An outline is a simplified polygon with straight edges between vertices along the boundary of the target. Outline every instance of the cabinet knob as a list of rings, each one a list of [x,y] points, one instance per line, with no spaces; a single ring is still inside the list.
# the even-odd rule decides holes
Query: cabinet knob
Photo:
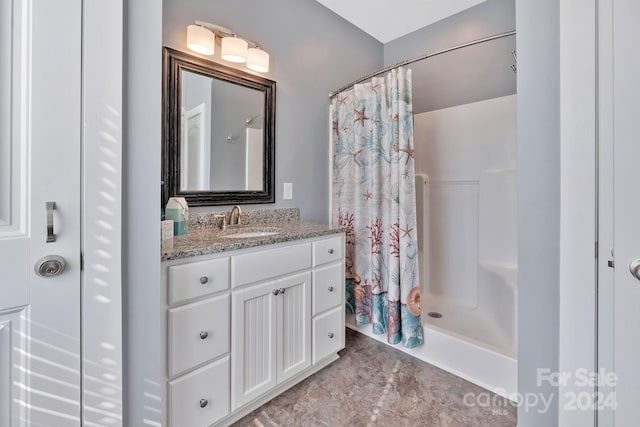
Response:
[[[208,400],[203,398],[204,399],[200,399],[199,403],[201,408],[205,408],[208,404]]]
[[[331,248],[332,249],[328,249],[328,253],[331,254],[335,253],[333,252],[335,251]]]
[[[274,289],[273,291],[272,289],[272,294],[277,296],[280,292],[280,290],[278,289]]]
[[[328,289],[329,292],[333,292],[334,288],[333,286],[329,286]]]
[[[334,336],[334,333],[333,332],[329,332],[328,335],[328,336],[331,340]]]
[[[285,288],[279,288],[279,292],[280,294],[284,294],[286,290]]]
[[[201,284],[205,284],[208,283],[208,277],[206,276],[202,276],[201,278],[200,276],[200,280],[199,278]]]
[[[206,339],[208,336],[209,335],[207,331],[201,331],[199,335],[202,340]]]

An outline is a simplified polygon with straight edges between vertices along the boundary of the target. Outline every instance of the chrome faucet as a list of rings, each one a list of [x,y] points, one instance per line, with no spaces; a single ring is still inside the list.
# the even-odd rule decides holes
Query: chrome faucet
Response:
[[[229,216],[229,225],[241,225],[240,216],[242,211],[239,205],[235,205],[231,210]],[[235,213],[235,221],[234,218],[234,211]]]

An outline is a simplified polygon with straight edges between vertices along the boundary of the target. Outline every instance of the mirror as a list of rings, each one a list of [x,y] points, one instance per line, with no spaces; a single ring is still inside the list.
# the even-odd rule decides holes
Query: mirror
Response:
[[[264,78],[165,47],[163,51],[163,103],[164,107],[163,124],[163,207],[171,196],[185,197],[188,203],[193,206],[257,203],[274,203],[275,99],[275,82]]]

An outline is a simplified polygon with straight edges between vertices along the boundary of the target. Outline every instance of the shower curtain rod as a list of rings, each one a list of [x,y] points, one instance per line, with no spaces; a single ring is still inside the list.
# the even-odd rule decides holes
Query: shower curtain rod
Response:
[[[403,61],[391,66],[385,68],[354,81],[349,84],[342,87],[336,91],[329,93],[329,99],[333,98],[337,95],[345,90],[350,88],[357,84],[396,68],[403,66],[429,58],[437,56],[441,54],[457,50],[463,48],[482,43],[510,36],[517,34],[516,31],[510,31],[508,32],[502,33],[461,44],[445,49],[408,60]]]

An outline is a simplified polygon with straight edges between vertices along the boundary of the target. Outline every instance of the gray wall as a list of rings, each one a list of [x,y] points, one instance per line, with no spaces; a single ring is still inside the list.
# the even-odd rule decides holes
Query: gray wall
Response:
[[[560,218],[560,111],[559,0],[517,0],[516,15],[519,58],[518,87],[518,162],[519,168],[518,271],[518,388],[520,394],[541,393],[546,397],[557,396],[558,390],[545,383],[540,388],[537,384],[537,368],[546,368],[556,373],[559,368],[559,308]],[[518,423],[520,427],[558,425],[558,402],[556,398],[548,412],[539,415],[535,407],[528,411],[522,404],[518,410]]]
[[[161,129],[161,46],[162,0],[137,0],[124,2],[124,51],[123,184],[123,275],[124,405],[124,426],[142,426],[161,421],[161,413],[152,409],[160,409],[161,397],[160,381],[161,377],[160,356],[165,350],[161,348],[160,295],[160,238],[159,229],[160,207]]]
[[[413,72],[413,105],[415,114],[508,95],[516,93],[516,76],[510,68],[514,61],[510,51],[515,50],[515,36],[468,47],[409,65]],[[384,49],[384,66],[390,66],[400,62],[481,38],[515,30],[515,0],[488,0],[464,11],[385,44]]]
[[[328,93],[355,79],[380,68],[383,62],[383,51],[381,43],[345,21],[314,0],[287,0],[264,2],[244,0],[231,1],[223,0],[164,0],[163,5],[163,45],[186,51],[186,27],[197,20],[210,22],[228,27],[237,33],[261,44],[270,55],[270,71],[265,76],[277,82],[276,131],[276,205],[255,205],[248,208],[300,207],[302,219],[326,222],[329,214],[329,155]],[[294,196],[292,201],[282,201],[282,182],[293,182]],[[230,66],[229,62],[219,61]]]

